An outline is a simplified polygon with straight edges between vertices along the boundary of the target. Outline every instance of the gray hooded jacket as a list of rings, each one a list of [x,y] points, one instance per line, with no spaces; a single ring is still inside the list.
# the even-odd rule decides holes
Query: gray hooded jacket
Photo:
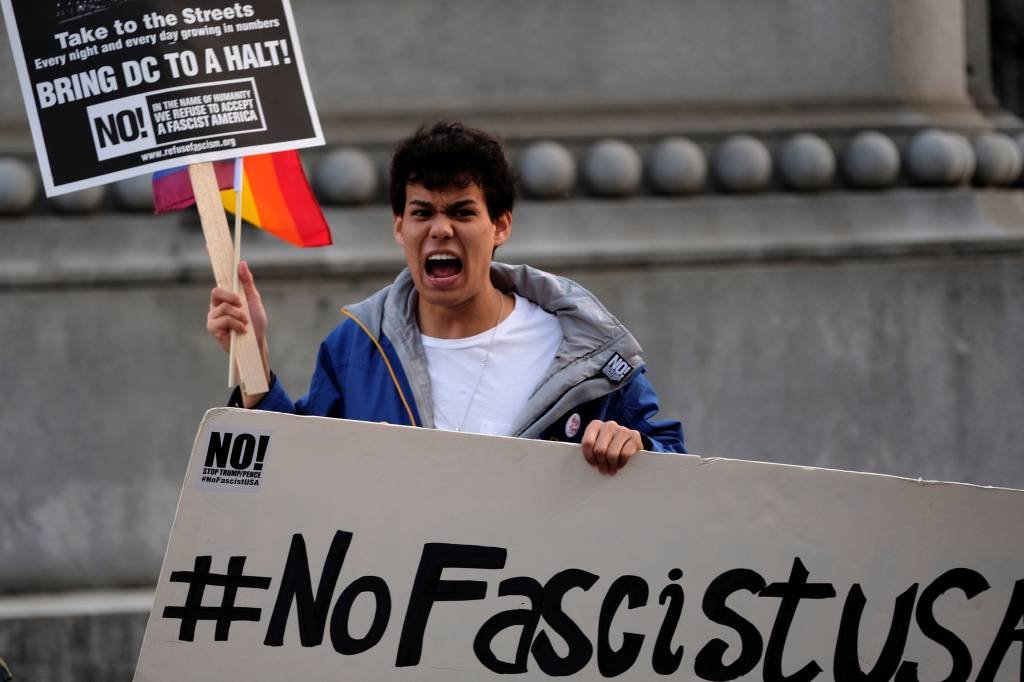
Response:
[[[656,395],[645,378],[640,345],[622,324],[586,289],[569,279],[549,274],[528,266],[491,263],[491,280],[502,293],[516,292],[556,316],[562,330],[563,338],[546,376],[532,393],[512,429],[513,435],[529,438],[541,438],[563,417],[581,406],[622,391],[638,380],[642,383],[631,390],[632,399],[645,402],[637,405],[624,404],[609,416],[607,403],[599,418],[618,416],[618,422],[642,432],[647,449],[682,451],[682,431],[678,422],[650,422],[650,418],[657,409]],[[347,315],[360,321],[369,334],[389,339],[403,368],[423,426],[434,428],[429,373],[416,319],[417,295],[410,272],[405,269],[392,284],[360,303],[343,310]],[[653,427],[660,433],[648,433],[642,426]]]

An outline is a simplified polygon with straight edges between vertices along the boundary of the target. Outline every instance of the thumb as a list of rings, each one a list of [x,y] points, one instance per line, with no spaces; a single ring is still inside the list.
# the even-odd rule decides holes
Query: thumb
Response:
[[[239,266],[239,281],[243,286],[247,297],[251,297],[253,295],[258,293],[255,286],[254,277],[246,261],[240,261]]]

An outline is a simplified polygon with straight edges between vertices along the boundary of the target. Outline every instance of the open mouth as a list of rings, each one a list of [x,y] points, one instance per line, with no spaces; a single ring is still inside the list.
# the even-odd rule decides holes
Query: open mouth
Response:
[[[426,259],[425,266],[425,271],[428,277],[434,279],[443,279],[453,277],[462,272],[462,261],[458,257],[451,254],[433,254]]]

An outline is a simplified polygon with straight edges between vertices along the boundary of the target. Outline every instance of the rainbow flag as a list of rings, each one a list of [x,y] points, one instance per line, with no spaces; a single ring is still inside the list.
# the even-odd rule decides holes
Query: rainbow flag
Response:
[[[158,171],[152,175],[152,182],[155,212],[159,213],[187,208],[195,203],[191,182],[187,167],[183,166],[166,170]],[[233,188],[234,166],[234,160],[214,161],[214,168],[220,190]]]
[[[328,225],[305,176],[297,150],[243,157],[242,219],[296,246],[309,247],[330,245],[332,241]],[[155,173],[153,179],[154,206],[157,213],[184,208],[195,203],[186,167]],[[236,207],[236,193],[234,187],[234,161],[216,161],[214,165],[225,209],[233,213]]]
[[[303,172],[298,152],[288,151],[243,157],[244,178],[242,196],[242,216],[244,220],[296,246],[309,247],[330,245],[332,241],[328,225]],[[236,205],[236,194],[233,187],[228,190],[222,190],[222,198],[226,209],[234,213]]]

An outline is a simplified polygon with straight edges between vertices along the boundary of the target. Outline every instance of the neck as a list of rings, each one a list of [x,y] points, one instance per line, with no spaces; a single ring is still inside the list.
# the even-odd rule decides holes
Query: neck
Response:
[[[479,334],[492,328],[511,313],[514,306],[514,296],[500,293],[493,285],[488,284],[487,288],[465,302],[449,307],[432,305],[420,297],[417,310],[419,326],[422,333],[431,337],[446,339],[465,338]]]

